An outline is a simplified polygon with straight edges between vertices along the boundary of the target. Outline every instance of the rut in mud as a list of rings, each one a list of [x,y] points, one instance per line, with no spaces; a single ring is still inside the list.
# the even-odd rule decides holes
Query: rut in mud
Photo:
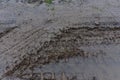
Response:
[[[51,40],[49,41],[44,42],[43,46],[41,48],[37,48],[34,50],[28,51],[27,56],[23,57],[25,58],[11,70],[6,73],[5,76],[16,76],[20,78],[28,79],[32,79],[34,77],[29,75],[34,73],[32,73],[33,68],[40,66],[40,70],[44,64],[45,65],[51,63],[59,63],[60,60],[65,59],[63,60],[67,61],[67,59],[74,57],[81,57],[85,58],[94,57],[97,59],[97,57],[102,56],[106,56],[107,54],[100,52],[102,53],[90,53],[86,52],[82,49],[79,47],[85,46],[102,45],[119,44],[120,42],[120,28],[116,27],[112,28],[108,27],[96,27],[92,28],[88,27],[80,27],[76,28],[70,27],[72,28],[68,28],[60,30],[59,33],[55,33],[54,37],[51,37]],[[31,70],[31,72],[25,73],[28,71],[26,70]],[[24,76],[28,75],[27,78]],[[33,79],[36,80],[38,79]]]

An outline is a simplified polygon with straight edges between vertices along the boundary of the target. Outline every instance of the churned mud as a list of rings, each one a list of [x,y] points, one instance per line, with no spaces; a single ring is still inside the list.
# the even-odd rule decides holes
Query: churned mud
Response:
[[[39,48],[40,47],[35,47],[37,48],[33,50],[35,51],[30,51],[25,54],[27,54],[20,63],[15,65],[15,67],[11,70],[7,71],[4,75],[5,76],[14,76],[18,77],[22,79],[28,80],[32,79],[33,80],[38,80],[38,77],[40,80],[41,76],[42,71],[36,72],[35,73],[34,68],[39,67],[39,69],[42,69],[44,65],[47,65],[51,63],[58,63],[62,60],[63,60],[67,63],[69,59],[76,58],[78,57],[84,59],[94,58],[97,60],[100,56],[105,57],[109,54],[104,53],[106,52],[100,51],[99,53],[97,52],[88,52],[86,51],[82,48],[80,47],[83,47],[88,46],[86,47],[93,46],[104,45],[119,44],[120,42],[120,28],[118,27],[111,28],[109,27],[96,27],[92,28],[88,27],[77,27],[79,28],[69,27],[71,28],[61,29],[60,28],[59,33],[54,33],[54,37],[51,37],[50,41],[48,41],[44,42],[43,46]],[[37,76],[39,77],[30,76],[33,75],[33,74]],[[93,75],[93,79],[90,80],[96,80]]]
[[[120,80],[120,22],[119,8],[120,6],[120,0],[106,0],[108,1],[102,0],[52,0],[53,2],[46,0],[0,0],[0,30],[1,32],[3,27],[3,29],[8,28],[8,29],[0,33],[0,79],[3,80]],[[18,26],[19,27],[9,28],[14,26]]]

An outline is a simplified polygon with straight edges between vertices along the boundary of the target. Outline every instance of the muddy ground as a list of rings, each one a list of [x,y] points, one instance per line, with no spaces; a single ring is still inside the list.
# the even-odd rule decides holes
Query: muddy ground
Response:
[[[32,0],[17,0],[0,0],[0,79],[3,80],[42,80],[48,80],[56,78],[56,80],[96,80],[120,80],[120,40],[120,10],[119,11],[120,5],[120,0],[106,0],[108,1],[102,0],[54,0],[52,4],[46,4],[41,0],[35,0],[35,2]]]
[[[107,57],[110,56],[111,53],[108,53],[98,47],[98,50],[93,52],[84,50],[86,46],[87,47],[91,47],[92,46],[97,48],[97,46],[106,46],[115,45],[119,45],[120,41],[120,28],[118,27],[111,27],[113,28],[107,27],[93,26],[95,27],[82,26],[84,27],[70,27],[62,29],[60,29],[58,33],[54,33],[53,32],[54,36],[50,38],[50,41],[45,41],[41,47],[39,47],[37,46],[32,49],[29,47],[28,47],[26,52],[26,56],[23,56],[21,61],[19,63],[15,62],[15,66],[10,70],[8,69],[8,71],[2,76],[12,76],[17,77],[21,79],[30,80],[37,80],[41,79],[41,73],[47,72],[47,70],[40,71],[45,68],[43,67],[46,65],[53,64],[53,66],[60,64],[70,64],[71,59],[79,59],[78,60],[78,64],[81,65],[81,63],[80,63],[82,59],[82,63],[86,62],[83,60],[88,60],[89,63],[89,60],[94,59],[93,61],[93,64],[95,59],[96,62],[99,58],[103,58],[100,62],[104,59],[103,64],[109,62]],[[76,75],[76,71],[73,71],[71,77],[68,79],[73,80],[72,78],[76,77],[75,78],[75,80],[80,80],[79,76],[83,73],[80,73],[81,71],[81,69],[78,69],[78,71],[79,75]],[[90,80],[96,80],[97,76],[92,75],[90,76]],[[60,72],[56,72],[57,79],[58,79]],[[67,75],[70,75],[69,70],[66,70]],[[39,42],[38,40],[37,45],[41,45],[42,42]],[[85,80],[88,80],[89,78],[86,76]],[[74,65],[75,64],[77,63],[73,61],[75,60],[72,60]],[[46,76],[47,80],[48,79],[51,78]],[[100,63],[98,61],[96,65]],[[64,72],[61,68],[59,69]],[[113,53],[112,53],[113,55],[117,55]],[[10,67],[6,67],[6,69],[9,68]],[[54,71],[52,72],[51,70],[51,73],[54,73]],[[37,71],[35,70],[37,67]],[[76,78],[78,77],[78,79]],[[114,56],[113,57],[114,59]],[[79,60],[80,58],[80,61]],[[49,73],[49,70],[48,71]]]

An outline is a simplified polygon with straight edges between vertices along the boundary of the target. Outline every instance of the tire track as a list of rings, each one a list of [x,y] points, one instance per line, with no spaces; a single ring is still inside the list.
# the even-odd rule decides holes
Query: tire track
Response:
[[[18,55],[22,55],[20,56],[19,57],[20,58],[21,58],[26,55],[26,54],[25,50],[26,46],[29,47],[32,42],[36,42],[34,41],[36,40],[41,41],[40,37],[42,37],[46,32],[46,31],[39,27],[40,28],[34,29],[36,30],[31,30],[31,34],[29,31],[29,35],[26,36],[20,41],[8,49],[3,52],[2,53],[0,56],[4,56],[1,58],[1,61],[5,61],[6,63],[6,61],[10,64],[7,64],[7,65],[11,64],[10,65],[12,64],[11,68],[12,67],[16,64],[13,63],[16,62],[16,58],[18,62],[19,62]],[[12,58],[13,56],[14,60],[13,58],[12,62],[8,61],[7,60],[7,56],[9,56]],[[25,52],[23,55],[23,53],[21,54],[21,52]],[[13,52],[16,50],[18,52]],[[3,58],[5,58],[6,56],[6,59]],[[11,69],[10,66],[9,68]],[[11,56],[9,55],[13,55]],[[39,40],[38,39],[39,37]]]
[[[59,34],[53,35],[55,36],[50,38],[52,39],[49,41],[44,41],[45,35],[50,35],[49,31],[46,31],[44,27],[44,29],[39,28],[28,31],[28,34],[27,34],[19,41],[14,45],[8,49],[4,52],[3,51],[3,55],[13,55],[17,53],[17,55],[13,56],[12,57],[13,61],[7,61],[11,63],[7,65],[11,65],[11,64],[13,65],[8,67],[10,68],[8,68],[3,76],[11,75],[17,72],[20,72],[21,74],[32,66],[33,68],[35,64],[36,65],[40,66],[38,64],[42,65],[41,64],[45,65],[53,61],[58,61],[62,59],[64,59],[75,56],[79,56],[78,55],[84,58],[87,58],[91,56],[96,57],[95,59],[97,59],[97,56],[103,55],[104,54],[90,53],[83,51],[85,50],[79,49],[79,47],[84,46],[89,46],[100,45],[119,44],[120,42],[120,28],[103,28],[96,27],[92,28],[86,27],[80,27],[76,28],[70,27],[67,29],[60,30]],[[35,48],[36,44],[40,44],[39,45],[37,49]],[[16,74],[14,75],[20,76],[20,74]],[[15,49],[18,52],[14,52]],[[40,42],[43,44],[41,46]],[[19,56],[19,58],[17,57],[15,56]],[[16,58],[17,60],[13,59]],[[41,42],[42,41],[43,39],[43,42]],[[113,41],[116,40],[118,41]],[[35,50],[33,51],[30,50]],[[4,60],[3,57],[2,59]],[[34,45],[31,45],[32,44]],[[29,54],[28,53],[29,51]],[[17,61],[19,62],[16,62]]]
[[[53,61],[58,61],[65,58],[65,59],[71,57],[80,55],[78,56],[80,56],[84,58],[87,58],[91,56],[95,57],[96,60],[99,55],[104,56],[107,54],[87,53],[83,50],[81,49],[79,49],[79,47],[84,46],[102,45],[105,44],[103,45],[115,44],[119,44],[120,38],[119,36],[116,37],[115,35],[119,35],[120,33],[120,28],[91,28],[87,27],[89,28],[71,28],[59,31],[62,33],[60,34],[55,35],[55,37],[51,38],[51,41],[48,41],[47,44],[46,44],[42,46],[43,48],[37,51],[31,55],[29,56],[25,59],[23,59],[23,61],[15,67],[14,68],[11,72],[14,73],[21,71],[21,74],[26,70],[30,68],[31,66],[34,67],[35,67],[34,65],[38,66],[42,64],[44,65],[49,63]],[[107,40],[109,40],[109,43],[106,44],[106,40],[105,39],[104,41],[104,37],[108,39]],[[111,41],[115,39],[119,39],[118,40],[117,42]],[[75,40],[82,40],[78,42],[81,42],[79,43]],[[95,43],[95,41],[97,42],[102,41],[99,43]],[[86,41],[86,36],[87,37],[90,37],[88,38],[87,39]],[[65,50],[61,48],[66,48],[66,50]],[[110,38],[113,37],[112,39]],[[17,76],[19,76],[18,74]],[[97,38],[99,39],[96,39]],[[94,42],[91,42],[92,41]],[[22,67],[23,66],[25,67]]]

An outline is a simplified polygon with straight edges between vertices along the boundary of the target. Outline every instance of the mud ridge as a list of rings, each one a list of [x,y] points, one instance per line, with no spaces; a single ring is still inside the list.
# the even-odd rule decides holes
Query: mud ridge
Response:
[[[2,32],[0,32],[0,38],[1,38],[9,33],[13,30],[19,27],[17,27],[16,25],[16,27],[8,28],[4,31]]]

